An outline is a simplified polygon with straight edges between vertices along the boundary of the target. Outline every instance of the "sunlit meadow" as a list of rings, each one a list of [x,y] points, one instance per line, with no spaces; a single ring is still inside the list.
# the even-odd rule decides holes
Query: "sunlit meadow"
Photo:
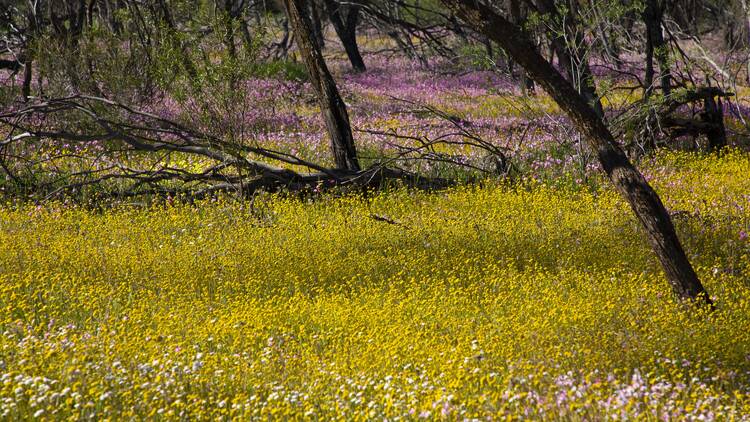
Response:
[[[249,204],[220,199],[194,205],[125,205],[103,212],[58,204],[6,206],[0,211],[0,414],[3,419],[50,418],[286,419],[485,419],[516,418],[590,420],[641,419],[747,420],[750,413],[750,229],[750,157],[732,151],[721,157],[666,153],[644,164],[675,218],[689,255],[719,308],[713,313],[696,313],[675,302],[630,210],[610,189],[570,189],[534,182],[457,188],[441,193],[392,192],[311,200],[263,196]]]
[[[341,62],[331,61],[352,119],[362,163],[397,155],[406,142],[393,136],[457,139],[455,123],[506,151],[518,168],[512,180],[498,180],[496,173],[481,183],[430,193],[400,189],[341,195],[259,195],[249,202],[228,197],[187,204],[173,198],[152,203],[138,199],[113,206],[77,206],[63,201],[38,204],[10,201],[0,206],[0,420],[51,419],[99,419],[492,420],[500,419],[571,420],[750,420],[750,156],[739,147],[718,154],[662,153],[637,163],[665,200],[690,258],[718,308],[711,313],[676,302],[633,214],[602,178],[591,155],[576,142],[576,135],[549,97],[525,98],[507,77],[484,71],[457,73],[449,66],[426,70],[404,58],[368,57],[369,72],[348,75]],[[169,119],[212,118],[193,122],[207,133],[224,130],[247,136],[239,141],[276,148],[318,163],[330,164],[330,150],[310,85],[302,81],[256,78],[242,83],[244,101],[211,116],[205,103],[166,96],[142,108]],[[482,164],[484,150],[437,147],[437,151],[462,164]],[[60,146],[72,154],[101,154],[101,146],[63,145],[36,150],[42,159],[54,156]],[[416,160],[397,164],[426,173],[446,171],[433,162]],[[747,117],[747,103],[728,103],[727,117]],[[188,156],[181,168],[198,171],[206,164]],[[611,109],[628,100],[609,93],[603,100]],[[424,105],[442,110],[455,122],[424,112]]]

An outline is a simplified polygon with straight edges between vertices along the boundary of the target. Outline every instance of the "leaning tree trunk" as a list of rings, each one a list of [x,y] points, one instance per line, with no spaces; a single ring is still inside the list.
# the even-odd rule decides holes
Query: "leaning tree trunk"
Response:
[[[346,106],[328,69],[320,49],[315,40],[312,33],[312,25],[305,9],[304,0],[284,0],[284,4],[301,54],[308,70],[312,84],[316,90],[324,120],[330,137],[332,151],[337,169],[352,171],[359,171],[360,169]]]
[[[597,154],[600,163],[617,190],[628,202],[645,229],[649,240],[665,272],[667,279],[678,297],[685,299],[697,299],[712,306],[711,301],[691,265],[680,243],[669,215],[659,197],[643,176],[630,162],[601,118],[581,94],[548,62],[538,53],[535,46],[523,31],[491,8],[474,0],[441,0],[443,4],[453,11],[476,30],[485,34],[496,42],[543,87],[568,115],[587,140],[590,146]]]
[[[337,34],[343,45],[352,67],[355,72],[362,72],[366,71],[366,66],[360,52],[356,37],[356,29],[359,21],[360,7],[356,5],[351,5],[345,18],[343,15],[341,4],[335,0],[325,0],[325,4],[329,18]]]

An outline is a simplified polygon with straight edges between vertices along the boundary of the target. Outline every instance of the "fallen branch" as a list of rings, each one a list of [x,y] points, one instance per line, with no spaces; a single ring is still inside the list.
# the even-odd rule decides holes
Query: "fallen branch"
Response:
[[[184,124],[104,98],[78,95],[53,99],[39,99],[21,109],[0,114],[0,122],[6,135],[0,144],[4,151],[1,168],[5,175],[6,192],[29,194],[43,201],[77,194],[83,189],[93,189],[98,196],[129,197],[141,195],[178,195],[195,198],[222,192],[231,192],[244,196],[251,196],[259,190],[272,191],[305,191],[318,192],[334,188],[373,188],[394,181],[406,186],[422,189],[438,189],[453,185],[453,180],[424,176],[389,166],[395,164],[394,160],[381,161],[366,169],[357,171],[334,169],[306,160],[292,154],[241,142],[230,142],[199,131]],[[195,162],[196,170],[170,164],[178,159]],[[286,166],[306,167],[310,172],[295,171]]]

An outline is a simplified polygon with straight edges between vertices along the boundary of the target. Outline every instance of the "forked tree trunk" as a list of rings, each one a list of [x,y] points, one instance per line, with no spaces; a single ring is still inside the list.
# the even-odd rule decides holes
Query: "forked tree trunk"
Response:
[[[685,299],[697,299],[712,306],[711,301],[689,261],[680,243],[669,215],[659,197],[642,175],[630,162],[601,118],[581,94],[548,62],[538,53],[535,46],[524,32],[492,9],[476,0],[440,0],[445,5],[476,30],[485,34],[496,42],[543,87],[568,115],[596,153],[600,163],[617,190],[627,201],[645,229],[650,243],[664,270],[668,281],[678,297]]]
[[[316,90],[322,113],[330,138],[332,151],[337,168],[342,170],[355,171],[360,170],[346,106],[328,69],[320,49],[315,40],[312,33],[312,25],[306,12],[304,0],[283,0],[297,43],[298,47],[306,65],[313,86]]]
[[[325,0],[325,4],[329,18],[337,34],[343,45],[352,67],[355,72],[362,72],[366,71],[366,66],[360,52],[356,37],[356,29],[359,21],[360,7],[355,5],[348,6],[348,12],[345,17],[341,5],[338,1],[332,0]]]

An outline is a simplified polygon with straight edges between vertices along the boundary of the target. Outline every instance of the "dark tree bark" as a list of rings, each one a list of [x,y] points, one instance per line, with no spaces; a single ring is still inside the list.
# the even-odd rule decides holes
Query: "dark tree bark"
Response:
[[[17,72],[23,65],[23,63],[22,62],[18,60],[14,60],[0,59],[0,69],[2,69],[9,70],[13,72]]]
[[[31,58],[27,58],[24,67],[24,75],[22,87],[22,97],[25,103],[28,101],[31,94],[31,85],[33,74],[33,62]]]
[[[492,45],[492,41],[488,38],[486,36],[483,42],[483,43],[485,47],[485,51],[487,55],[490,60],[494,60],[494,50]]]
[[[356,31],[359,20],[360,12],[360,7],[356,5],[350,5],[345,17],[342,6],[335,0],[325,0],[325,3],[329,18],[334,28],[344,47],[352,67],[355,72],[363,72],[367,69],[360,52],[356,37]]]
[[[543,87],[568,115],[596,153],[600,163],[616,189],[627,201],[645,229],[648,239],[664,270],[668,281],[678,297],[685,299],[697,299],[712,306],[711,301],[698,278],[681,245],[670,217],[659,197],[642,175],[630,162],[601,118],[586,99],[548,62],[537,52],[536,47],[522,30],[497,13],[491,8],[475,0],[440,0],[444,4],[476,30],[485,34],[496,42]]]
[[[359,171],[360,169],[346,106],[328,69],[319,47],[312,34],[312,26],[305,9],[304,0],[284,0],[290,23],[293,29],[299,50],[304,59],[312,83],[317,92],[322,114],[330,137],[332,150],[337,168],[342,170]]]
[[[723,103],[720,97],[715,100],[713,96],[709,96],[704,99],[704,111],[701,116],[702,120],[708,124],[708,128],[706,132],[706,136],[708,141],[708,148],[712,151],[718,151],[727,146],[726,130],[723,119],[724,115]]]
[[[316,41],[321,49],[321,50],[325,48],[325,40],[322,20],[320,6],[316,0],[308,0],[309,10],[310,8],[310,14],[313,31]]]
[[[281,23],[283,35],[281,41],[276,44],[277,50],[275,56],[277,59],[282,58],[286,58],[291,44],[292,44],[291,40],[292,36],[289,25],[289,19],[285,18]]]
[[[671,92],[671,73],[668,60],[667,46],[663,37],[662,28],[664,10],[657,0],[646,0],[643,15],[643,20],[646,27],[646,67],[644,79],[645,89],[644,97],[649,98],[653,91],[654,69],[653,61],[655,56],[660,68],[660,82],[663,95],[669,96]]]
[[[229,53],[230,58],[234,61],[237,57],[237,50],[235,41],[234,22],[236,20],[236,16],[234,12],[233,1],[231,0],[223,0],[224,13],[222,17],[224,25],[224,31],[223,41]],[[233,81],[233,86],[234,84],[236,81]]]
[[[700,2],[676,0],[673,0],[664,5],[670,9],[669,14],[676,22],[681,29],[691,35],[699,35],[698,24],[698,9],[707,6],[707,2]]]
[[[740,0],[742,9],[746,23],[745,28],[745,38],[744,43],[746,46],[750,46],[750,5],[748,4],[748,0]],[[750,83],[750,60],[747,60],[746,69],[746,79],[749,85]]]
[[[525,7],[520,4],[519,0],[506,0],[506,5],[509,11],[512,23],[522,28],[526,24],[527,16],[527,11]],[[521,91],[525,94],[533,94],[534,90],[534,82],[522,68],[520,79],[519,79]],[[513,74],[513,63],[512,59],[508,59],[508,65],[509,73]]]
[[[22,54],[24,65],[24,74],[22,86],[22,97],[24,102],[28,102],[31,95],[31,86],[33,75],[33,63],[34,59],[33,54],[33,50],[29,46],[37,37],[40,29],[38,25],[38,19],[40,12],[38,3],[36,3],[29,12],[27,18],[29,23],[28,32],[26,36],[25,46]]]

